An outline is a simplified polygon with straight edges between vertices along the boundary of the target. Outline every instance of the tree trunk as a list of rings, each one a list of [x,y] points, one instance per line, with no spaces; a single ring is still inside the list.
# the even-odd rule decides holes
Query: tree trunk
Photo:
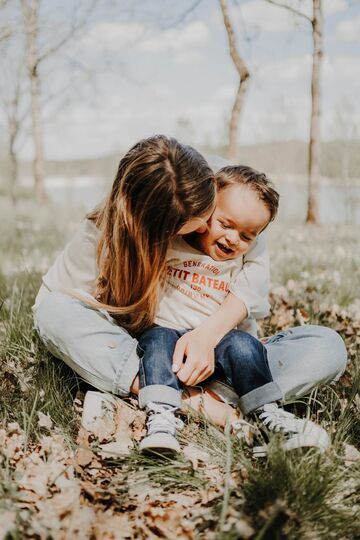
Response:
[[[33,163],[33,168],[35,183],[35,191],[37,200],[41,203],[47,202],[47,196],[44,185],[44,163],[43,140],[40,104],[40,82],[37,75],[37,71],[35,68],[34,74],[31,78],[31,101],[32,119],[35,153]]]
[[[32,123],[34,143],[34,151],[33,170],[35,185],[35,192],[38,202],[43,203],[47,201],[47,197],[44,185],[44,162],[43,139],[41,117],[40,98],[41,94],[38,70],[38,56],[37,45],[39,4],[39,0],[22,0],[23,14],[24,22],[26,33],[27,55],[26,55],[30,86],[31,101]]]
[[[320,79],[321,65],[323,53],[322,46],[322,0],[313,0],[313,18],[312,22],[313,30],[313,57],[312,76],[311,91],[312,101],[308,166],[308,205],[306,223],[318,223],[319,216],[318,207],[318,195],[320,172],[320,154],[321,150],[320,143],[320,102],[321,96]]]
[[[10,185],[10,195],[13,205],[16,205],[17,201],[17,194],[18,172],[18,166],[17,155],[15,149],[15,142],[18,131],[18,125],[13,118],[10,123],[9,130],[9,145],[10,167],[9,177]]]
[[[250,79],[250,73],[244,61],[239,54],[237,49],[234,31],[231,22],[226,4],[226,0],[219,0],[224,22],[225,28],[227,32],[229,47],[229,52],[239,76],[239,85],[232,110],[229,125],[229,138],[227,155],[230,160],[236,160],[237,156],[238,132],[240,117]]]

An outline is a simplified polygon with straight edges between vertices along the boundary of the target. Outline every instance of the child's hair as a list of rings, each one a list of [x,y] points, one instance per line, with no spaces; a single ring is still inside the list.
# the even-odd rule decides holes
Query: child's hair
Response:
[[[153,323],[156,314],[158,285],[164,269],[170,240],[189,219],[202,216],[212,208],[215,201],[216,189],[213,173],[206,161],[194,148],[181,144],[175,139],[159,135],[142,140],[133,146],[120,161],[117,174],[110,193],[104,203],[87,216],[100,229],[100,238],[97,249],[97,261],[99,273],[94,293],[96,298],[101,304],[96,306],[108,310],[121,324],[134,334],[138,334]]]
[[[227,166],[222,168],[216,173],[215,178],[217,190],[220,191],[236,184],[244,185],[258,194],[259,198],[270,212],[270,221],[274,220],[277,213],[280,195],[276,190],[274,184],[266,175],[255,170],[250,167],[242,165],[235,166]]]

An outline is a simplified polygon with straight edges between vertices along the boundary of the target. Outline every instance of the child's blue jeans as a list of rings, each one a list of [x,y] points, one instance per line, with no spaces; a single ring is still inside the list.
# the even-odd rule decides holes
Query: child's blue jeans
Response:
[[[215,371],[211,379],[222,380],[227,384],[233,387],[239,399],[238,404],[245,415],[264,404],[282,397],[281,390],[273,380],[269,367],[266,350],[262,343],[250,334],[234,329],[224,336],[215,349]],[[138,353],[140,357],[140,366],[139,370],[140,382],[139,403],[141,407],[145,407],[149,402],[159,402],[178,407],[181,406],[182,383],[172,369],[173,355],[177,340],[186,332],[158,326],[154,326],[143,333],[139,340]]]

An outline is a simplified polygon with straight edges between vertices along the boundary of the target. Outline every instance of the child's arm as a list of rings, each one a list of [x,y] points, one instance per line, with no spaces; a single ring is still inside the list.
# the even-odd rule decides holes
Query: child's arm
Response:
[[[195,385],[209,377],[214,371],[214,349],[224,335],[248,317],[259,318],[266,316],[269,310],[269,304],[267,298],[269,286],[269,257],[265,235],[260,235],[255,245],[244,258],[244,266],[231,284],[229,293],[219,309],[193,330],[187,333],[178,340],[173,357],[173,368],[181,381],[188,385]],[[185,363],[182,361],[186,357]]]
[[[243,266],[230,284],[230,291],[246,305],[247,314],[243,319],[239,319],[238,325],[246,318],[258,319],[266,317],[269,313],[270,305],[268,299],[270,284],[270,269],[269,254],[267,244],[267,238],[265,232],[257,238],[256,243],[244,257]]]

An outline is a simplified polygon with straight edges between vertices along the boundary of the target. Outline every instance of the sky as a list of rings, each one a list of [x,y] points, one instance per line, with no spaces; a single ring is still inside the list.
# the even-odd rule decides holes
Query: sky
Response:
[[[228,53],[228,45],[218,0],[191,1],[159,0],[112,0],[98,3],[86,28],[58,55],[47,60],[41,67],[43,94],[51,97],[45,107],[45,154],[48,159],[69,159],[94,157],[126,150],[137,140],[155,133],[174,135],[184,142],[196,145],[225,143],[226,127],[238,83],[238,77]],[[299,139],[307,140],[309,128],[312,37],[310,23],[262,0],[228,0],[239,49],[252,75],[239,131],[239,142],[245,144],[277,140]],[[322,75],[322,138],[327,140],[356,133],[360,118],[360,0],[323,0],[325,10],[324,45],[325,52]],[[47,24],[44,28],[41,46],[45,47],[60,36],[78,4],[77,0],[44,0],[42,15]],[[21,154],[25,159],[32,156],[32,142],[28,137],[21,146]],[[291,0],[300,9],[310,14],[310,0]]]

